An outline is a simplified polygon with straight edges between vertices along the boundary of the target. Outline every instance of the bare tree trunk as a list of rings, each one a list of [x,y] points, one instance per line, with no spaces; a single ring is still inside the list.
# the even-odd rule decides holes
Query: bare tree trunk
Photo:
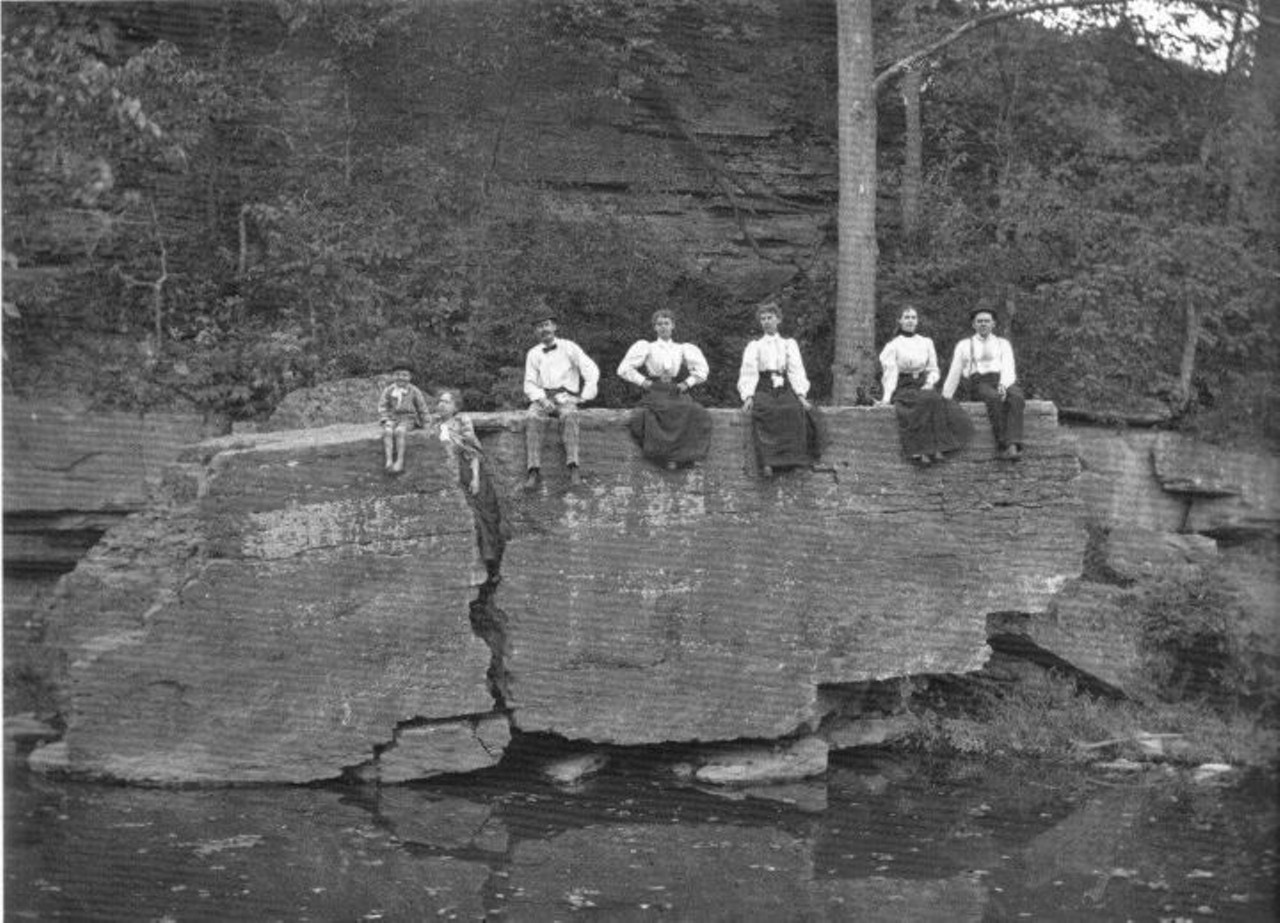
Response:
[[[120,278],[130,286],[150,289],[152,293],[152,319],[156,350],[163,349],[164,287],[168,279],[167,260],[167,250],[158,221],[158,215],[153,203],[150,207],[151,226],[158,252],[159,271],[156,278],[150,281],[137,278],[117,269]]]
[[[904,161],[900,192],[902,232],[907,249],[912,252],[918,251],[922,242],[921,207],[923,159],[922,154],[923,147],[921,109],[921,92],[922,76],[917,68],[912,67],[904,75],[901,88],[906,120],[904,140]]]
[[[250,209],[250,205],[242,205],[239,212],[238,221],[238,253],[236,279],[243,279],[247,270],[247,215]]]
[[[1179,400],[1178,413],[1184,413],[1190,407],[1193,397],[1193,379],[1195,368],[1196,355],[1200,333],[1199,314],[1194,299],[1184,295],[1185,335],[1180,365],[1179,384]]]
[[[1241,97],[1230,142],[1230,184],[1229,209],[1232,218],[1276,239],[1280,234],[1280,159],[1276,153],[1280,146],[1280,23],[1280,0],[1258,0],[1259,22],[1249,87]]]
[[[877,247],[875,231],[877,126],[873,81],[872,0],[837,0],[839,84],[838,103],[839,157],[838,258],[833,379],[833,398],[838,405],[866,401],[875,373],[875,298]]]
[[[920,64],[913,64],[904,71],[900,89],[904,107],[905,125],[902,175],[899,189],[902,244],[909,253],[918,252],[921,242],[921,206],[923,159],[923,146],[921,108],[921,97],[923,78]],[[917,12],[917,0],[904,0],[900,14],[910,44],[914,46],[919,44],[919,22]]]

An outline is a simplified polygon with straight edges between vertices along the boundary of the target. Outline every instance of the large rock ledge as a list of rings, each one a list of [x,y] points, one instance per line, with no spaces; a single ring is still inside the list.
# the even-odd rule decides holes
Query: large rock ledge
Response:
[[[364,424],[226,437],[190,447],[165,474],[163,495],[113,529],[60,584],[48,620],[49,640],[67,652],[67,733],[42,762],[44,768],[146,782],[304,782],[352,772],[390,782],[476,768],[499,760],[511,729],[613,744],[782,737],[816,727],[830,705],[822,689],[903,675],[976,671],[988,658],[986,616],[995,611],[1044,612],[1057,589],[1080,573],[1086,541],[1074,448],[1060,433],[1052,404],[1032,403],[1028,415],[1028,452],[1020,464],[996,461],[980,406],[971,406],[980,438],[949,464],[919,471],[902,461],[891,409],[823,409],[831,435],[825,466],[761,481],[745,462],[742,419],[733,411],[716,411],[712,455],[689,471],[661,471],[640,458],[625,429],[626,411],[587,411],[583,424],[584,485],[570,489],[549,435],[543,487],[523,494],[523,423],[520,414],[475,414],[513,528],[487,644],[471,628],[474,538],[471,513],[431,431],[412,435],[409,471],[397,478],[383,474],[378,427]]]

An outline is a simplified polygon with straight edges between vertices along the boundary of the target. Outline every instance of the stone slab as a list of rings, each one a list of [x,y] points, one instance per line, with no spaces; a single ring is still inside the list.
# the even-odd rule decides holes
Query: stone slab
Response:
[[[1047,612],[1024,619],[997,619],[993,629],[1022,635],[1039,647],[1107,685],[1128,693],[1141,694],[1149,691],[1150,680],[1144,676],[1147,653],[1143,648],[1141,607],[1135,592],[1111,585],[1075,581],[1057,597]]]
[[[515,496],[512,514],[518,532],[507,551],[498,603],[509,614],[508,699],[518,729],[621,744],[784,736],[821,719],[817,685],[980,669],[987,655],[984,613],[1003,610],[1042,611],[1061,584],[1080,573],[1084,542],[1074,451],[1059,435],[1051,405],[1033,404],[1028,416],[1028,457],[1017,465],[996,460],[979,404],[969,408],[980,424],[976,444],[945,465],[923,472],[902,461],[893,411],[849,408],[824,412],[832,439],[825,461],[835,472],[796,471],[767,482],[751,476],[743,447],[742,417],[730,411],[714,411],[713,448],[706,463],[689,471],[667,472],[644,462],[623,429],[626,415],[587,414],[583,426],[584,486],[570,491],[549,436],[542,488],[526,496],[515,489],[523,472],[523,434],[498,419],[486,437],[491,459]]]
[[[1168,574],[1186,575],[1218,558],[1218,543],[1208,536],[1162,532],[1134,527],[1119,526],[1109,530],[1106,537],[1106,565],[1117,575],[1132,580],[1157,577]]]
[[[1072,427],[1065,433],[1075,448],[1082,470],[1078,488],[1092,521],[1104,526],[1119,525],[1166,532],[1177,532],[1183,530],[1189,505],[1186,499],[1163,490],[1155,475],[1152,452],[1160,434],[1153,431],[1131,431],[1092,427]]]
[[[219,440],[193,450],[207,461],[198,502],[129,519],[62,582],[53,634],[69,654],[68,772],[147,782],[303,782],[329,778],[369,761],[404,722],[487,715],[495,706],[486,680],[492,653],[470,628],[469,613],[474,535],[469,507],[449,486],[438,457],[419,445],[417,463],[401,478],[382,474],[378,443],[367,429],[322,431]]]
[[[445,774],[468,772],[496,765],[511,740],[510,724],[504,717],[490,716],[477,720],[448,721],[398,729],[393,745],[378,755],[378,781],[389,784],[417,780]]]
[[[1152,451],[1155,475],[1164,490],[1190,497],[1190,507],[1186,527],[1188,531],[1235,537],[1280,535],[1280,459],[1255,453],[1227,450],[1171,433],[1162,433],[1155,440]]]
[[[1085,542],[1074,452],[1061,437],[1051,405],[1031,405],[1025,461],[997,461],[978,404],[969,408],[980,424],[978,442],[946,465],[922,472],[902,460],[891,409],[824,410],[833,438],[823,471],[798,471],[761,481],[744,458],[742,416],[715,410],[713,452],[703,466],[669,473],[641,459],[626,430],[627,412],[587,411],[583,428],[585,484],[571,490],[550,433],[542,489],[523,493],[523,417],[517,413],[475,415],[512,533],[495,602],[504,614],[498,678],[515,728],[607,744],[785,737],[822,719],[819,686],[922,673],[976,671],[986,660],[986,613],[1043,610],[1062,583],[1080,572]],[[303,782],[367,768],[381,752],[396,780],[494,759],[506,740],[471,730],[498,721],[490,688],[491,651],[469,624],[474,539],[472,514],[432,432],[414,433],[405,475],[385,475],[376,424],[228,436],[192,447],[180,456],[189,488],[115,526],[60,586],[50,631],[68,655],[67,770],[147,782]]]
[[[13,400],[6,397],[3,403],[3,503],[5,515],[17,513],[134,511],[143,508],[166,466],[177,457],[183,447],[210,436],[202,417],[196,414],[158,413],[91,412],[84,408],[54,403]]]

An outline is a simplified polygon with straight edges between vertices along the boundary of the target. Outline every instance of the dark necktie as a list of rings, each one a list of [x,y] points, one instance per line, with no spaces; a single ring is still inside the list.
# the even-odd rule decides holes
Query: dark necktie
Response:
[[[552,351],[556,349],[558,344],[553,344],[549,345],[545,345],[541,347],[544,353]]]

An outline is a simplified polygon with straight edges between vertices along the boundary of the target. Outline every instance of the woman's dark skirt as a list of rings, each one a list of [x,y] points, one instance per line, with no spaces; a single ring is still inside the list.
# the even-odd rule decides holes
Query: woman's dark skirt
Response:
[[[957,402],[944,398],[935,390],[922,388],[920,381],[904,376],[900,380],[892,399],[896,409],[903,452],[910,457],[948,453],[964,448],[971,441],[974,430],[969,416]]]
[[[459,453],[459,479],[465,498],[473,513],[479,556],[492,569],[500,564],[507,539],[510,537],[510,528],[502,513],[501,504],[486,461],[482,457],[480,465],[480,492],[472,495],[470,488],[471,468],[465,458]]]
[[[816,419],[805,408],[788,384],[775,389],[766,384],[764,375],[754,395],[751,413],[754,443],[759,464],[777,468],[811,465],[820,457],[823,439]]]
[[[712,422],[709,412],[686,392],[680,392],[675,385],[656,381],[645,394],[630,420],[630,429],[645,456],[660,463],[688,464],[705,458],[710,450]]]

